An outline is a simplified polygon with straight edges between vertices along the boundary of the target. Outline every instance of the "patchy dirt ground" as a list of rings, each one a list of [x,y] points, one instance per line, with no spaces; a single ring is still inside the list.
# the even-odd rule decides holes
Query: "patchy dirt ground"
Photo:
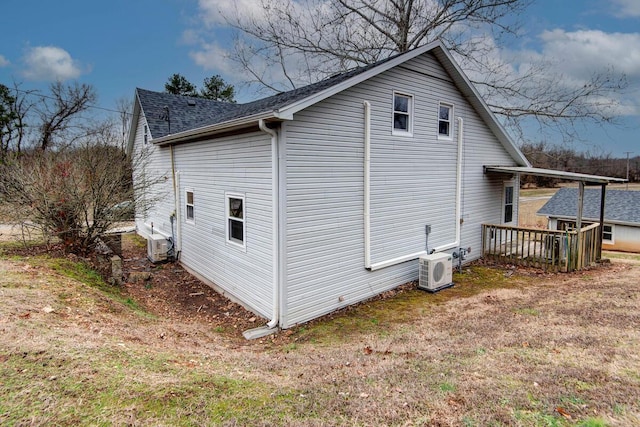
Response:
[[[240,331],[261,321],[220,297],[173,265],[152,266],[144,257],[144,247],[124,247],[128,279],[124,295],[158,316],[150,317],[29,259],[0,259],[0,425],[246,425],[337,426],[388,425],[392,426],[577,425],[640,426],[640,265],[633,259],[574,274],[545,274],[524,270],[489,269],[479,265],[456,276],[456,287],[434,295],[408,289],[382,301],[374,301],[302,326],[277,337],[249,342],[242,340]]]
[[[125,238],[123,245],[123,269],[126,280],[124,284],[124,292],[148,311],[164,318],[186,321],[204,322],[211,327],[233,335],[240,335],[242,331],[264,325],[267,321],[244,309],[241,305],[231,301],[187,272],[177,263],[152,264],[146,257],[145,248],[136,243],[137,239]]]

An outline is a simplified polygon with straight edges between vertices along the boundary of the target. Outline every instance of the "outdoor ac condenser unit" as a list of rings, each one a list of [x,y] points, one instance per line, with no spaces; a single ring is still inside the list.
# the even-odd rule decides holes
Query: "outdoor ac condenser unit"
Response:
[[[431,292],[435,292],[453,286],[452,279],[452,256],[445,253],[436,253],[419,257],[419,281],[418,288]]]
[[[168,254],[168,241],[164,236],[160,234],[155,233],[150,235],[147,241],[148,258],[151,262],[156,263],[162,262],[167,260]]]

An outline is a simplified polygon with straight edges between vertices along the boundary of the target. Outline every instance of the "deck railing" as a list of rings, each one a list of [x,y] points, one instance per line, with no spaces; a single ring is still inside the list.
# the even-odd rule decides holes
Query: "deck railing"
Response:
[[[598,257],[601,232],[599,224],[594,224],[584,227],[580,231],[574,230],[565,231],[518,227],[488,224],[482,224],[483,257],[500,262],[540,268],[546,271],[563,271],[568,272],[581,269],[594,263]]]

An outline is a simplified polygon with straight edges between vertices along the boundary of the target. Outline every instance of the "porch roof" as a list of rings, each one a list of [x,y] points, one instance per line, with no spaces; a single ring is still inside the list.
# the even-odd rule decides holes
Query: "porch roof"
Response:
[[[484,166],[485,172],[491,172],[515,174],[522,174],[547,177],[574,181],[578,181],[591,184],[598,184],[621,183],[627,182],[625,179],[610,177],[562,171],[557,170],[531,167],[521,166]]]

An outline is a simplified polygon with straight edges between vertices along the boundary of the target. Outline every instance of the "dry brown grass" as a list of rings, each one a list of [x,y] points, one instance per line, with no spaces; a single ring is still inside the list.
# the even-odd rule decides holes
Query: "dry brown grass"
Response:
[[[94,289],[27,260],[0,260],[0,424],[29,425],[127,424],[132,425],[256,425],[353,426],[386,425],[408,426],[565,425],[636,425],[640,419],[640,297],[638,286],[639,264],[628,261],[577,274],[542,275],[532,271],[510,272],[476,265],[455,277],[456,287],[433,295],[410,289],[388,300],[371,302],[341,314],[260,341],[237,344],[201,322],[182,322],[146,316]]]

